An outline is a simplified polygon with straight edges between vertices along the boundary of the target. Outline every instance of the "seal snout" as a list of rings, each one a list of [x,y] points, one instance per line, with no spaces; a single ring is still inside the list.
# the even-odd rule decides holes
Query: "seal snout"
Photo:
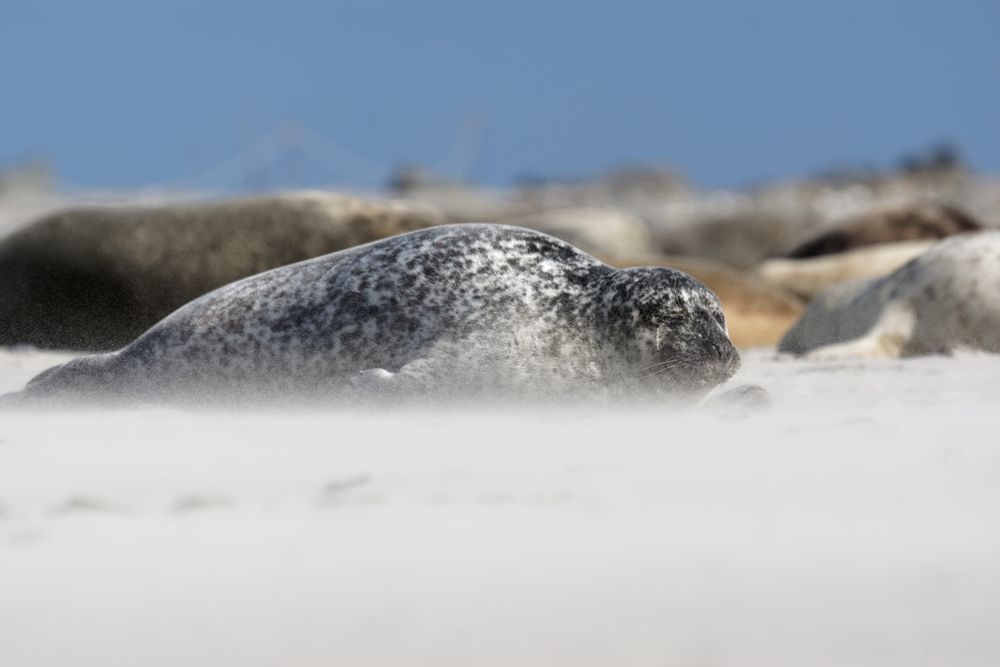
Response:
[[[727,339],[721,339],[710,342],[709,346],[709,350],[714,356],[712,365],[721,379],[720,381],[724,381],[733,376],[739,369],[741,365],[741,358],[735,346]]]

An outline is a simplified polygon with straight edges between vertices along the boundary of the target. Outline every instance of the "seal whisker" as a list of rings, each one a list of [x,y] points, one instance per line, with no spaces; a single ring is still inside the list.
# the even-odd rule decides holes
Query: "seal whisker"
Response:
[[[694,406],[695,409],[701,409],[716,393],[719,386],[720,385],[716,385],[709,390]]]
[[[679,357],[674,357],[646,366],[638,368],[636,372],[641,372],[655,369],[665,365],[674,363],[679,360]]]
[[[634,378],[638,381],[642,381],[670,373],[675,374],[696,374],[700,370],[702,361],[697,358],[686,356],[680,356],[673,359],[671,365],[665,365],[651,372],[638,375]]]
[[[639,379],[644,379],[664,374],[674,370],[691,368],[690,362],[685,359],[675,359],[670,365],[662,365],[658,368],[650,372],[642,373],[635,375]]]

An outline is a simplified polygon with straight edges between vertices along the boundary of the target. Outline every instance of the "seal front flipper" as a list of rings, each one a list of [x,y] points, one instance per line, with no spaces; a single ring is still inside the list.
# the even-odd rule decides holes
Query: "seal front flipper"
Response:
[[[818,348],[806,354],[804,358],[814,361],[838,361],[852,359],[884,359],[900,358],[907,342],[902,336],[879,333],[874,333],[866,336],[842,343],[826,345]]]
[[[855,338],[823,345],[808,352],[804,357],[816,361],[837,361],[855,358],[877,359],[882,358],[898,358],[905,355],[916,326],[916,315],[912,307],[905,303],[893,302],[885,306],[876,323],[869,331]]]
[[[352,388],[361,391],[383,391],[393,385],[393,379],[396,374],[381,368],[363,370],[351,377],[349,381]]]
[[[415,396],[423,393],[430,387],[429,376],[430,361],[424,359],[418,359],[403,366],[395,373],[382,368],[365,369],[354,375],[349,380],[349,384],[359,397],[399,396]]]
[[[758,384],[743,384],[718,394],[712,395],[706,398],[701,407],[705,409],[720,413],[723,418],[740,419],[770,407],[771,399],[769,392]]]

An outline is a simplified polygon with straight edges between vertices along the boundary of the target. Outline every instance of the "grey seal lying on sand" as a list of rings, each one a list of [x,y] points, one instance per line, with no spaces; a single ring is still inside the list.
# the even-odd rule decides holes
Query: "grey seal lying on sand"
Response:
[[[945,240],[884,278],[843,284],[823,292],[810,304],[802,318],[780,342],[779,351],[831,359],[855,357],[895,357],[950,353],[963,350],[1000,351],[1000,232],[983,232],[978,234],[962,235]]]
[[[201,402],[207,395],[227,401],[336,396],[370,392],[463,397],[497,395],[519,398],[620,395],[701,397],[736,373],[740,357],[728,337],[722,309],[716,295],[688,275],[665,267],[617,270],[559,240],[532,230],[500,225],[447,225],[401,235],[266,272],[222,287],[180,308],[120,351],[78,358],[40,374],[9,401],[82,397],[112,402]]]

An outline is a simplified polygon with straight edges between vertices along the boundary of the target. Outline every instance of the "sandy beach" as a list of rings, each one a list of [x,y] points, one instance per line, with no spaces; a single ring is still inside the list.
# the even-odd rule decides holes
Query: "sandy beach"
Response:
[[[1000,658],[994,620],[1000,615],[1000,535],[990,509],[1000,500],[1000,458],[993,437],[993,407],[1000,396],[1000,358],[986,356],[830,364],[790,360],[761,349],[747,354],[737,381],[763,383],[775,398],[773,408],[737,421],[702,412],[556,409],[270,415],[189,413],[158,409],[108,413],[5,415],[0,430],[0,662],[12,665],[332,664],[929,665],[994,665]],[[64,355],[23,350],[0,354],[2,389],[10,389]]]

